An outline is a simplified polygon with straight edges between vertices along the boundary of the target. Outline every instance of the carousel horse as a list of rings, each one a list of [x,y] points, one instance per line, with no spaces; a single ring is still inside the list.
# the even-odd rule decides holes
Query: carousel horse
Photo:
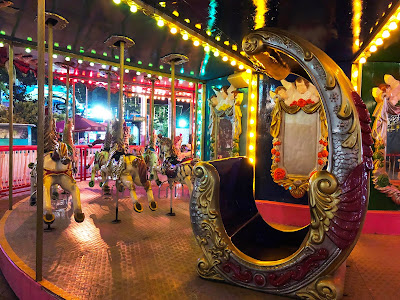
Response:
[[[100,184],[100,187],[102,187],[103,191],[109,190],[109,189],[108,185],[102,185],[101,183],[105,182],[108,175],[105,171],[101,169],[107,162],[108,160],[109,152],[105,150],[101,150],[101,151],[95,153],[93,157],[89,162],[86,167],[88,170],[93,163],[93,167],[91,173],[91,179],[89,182],[89,187],[94,187],[95,181],[95,177],[97,172],[100,171],[102,180]]]
[[[188,150],[184,151],[185,145],[182,145],[182,134],[179,134],[181,135],[175,137],[174,141],[174,145],[177,152],[177,156],[178,160],[183,160],[187,158],[191,158],[192,156],[192,154],[190,150]]]
[[[101,186],[107,185],[109,178],[110,177],[117,182],[117,189],[122,192],[124,187],[128,189],[133,203],[134,210],[137,212],[142,212],[143,208],[137,197],[135,185],[139,186],[143,186],[146,192],[149,205],[149,208],[154,212],[157,208],[157,203],[154,198],[150,182],[147,178],[147,166],[143,158],[126,153],[126,142],[124,142],[130,138],[125,138],[128,132],[126,124],[124,122],[124,137],[122,142],[117,136],[118,121],[114,121],[113,124],[112,143],[106,163],[99,169],[106,175],[101,184]]]
[[[198,159],[186,158],[180,161],[177,157],[177,150],[172,143],[171,139],[165,137],[159,136],[157,142],[159,146],[160,150],[160,159],[163,161],[160,167],[153,167],[157,171],[153,173],[156,178],[157,185],[162,184],[157,175],[157,172],[167,176],[170,189],[172,190],[173,182],[178,182],[187,186],[191,195],[193,189],[192,178],[191,180],[194,165],[199,161]]]
[[[46,224],[50,224],[54,221],[55,217],[52,212],[51,199],[51,187],[54,185],[60,185],[63,189],[71,194],[74,208],[74,217],[76,222],[83,222],[85,216],[81,209],[80,192],[72,175],[73,171],[71,155],[73,154],[68,150],[73,148],[73,146],[57,141],[56,135],[55,124],[54,120],[47,115],[45,121],[44,146],[44,162],[43,185],[43,192],[44,212],[43,219]],[[30,205],[32,206],[36,204],[37,196],[36,197],[37,185],[37,163],[31,163],[28,165],[31,170],[31,190]]]
[[[155,174],[157,170],[158,162],[158,156],[154,148],[150,147],[147,147],[147,148],[142,155],[144,160],[146,164],[150,175],[149,179],[152,180],[154,180],[156,175]]]

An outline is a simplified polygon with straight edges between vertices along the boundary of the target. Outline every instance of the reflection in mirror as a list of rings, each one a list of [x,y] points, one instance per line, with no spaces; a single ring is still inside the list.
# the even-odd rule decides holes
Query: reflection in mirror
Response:
[[[288,190],[294,198],[299,198],[303,197],[308,188],[310,176],[317,171],[321,170],[326,166],[328,154],[327,148],[328,133],[325,113],[316,87],[303,77],[297,77],[293,83],[286,80],[281,80],[281,86],[276,87],[275,91],[269,93],[274,103],[274,107],[271,114],[272,120],[270,130],[272,138],[273,136],[271,154],[272,154],[271,175],[275,183]]]
[[[384,82],[377,87],[373,88],[372,93],[377,103],[373,116],[375,119],[372,131],[372,135],[375,140],[375,151],[373,156],[374,162],[373,180],[375,188],[385,193],[392,198],[395,203],[400,204],[400,123],[400,81],[395,79],[392,75],[386,74],[384,77]]]

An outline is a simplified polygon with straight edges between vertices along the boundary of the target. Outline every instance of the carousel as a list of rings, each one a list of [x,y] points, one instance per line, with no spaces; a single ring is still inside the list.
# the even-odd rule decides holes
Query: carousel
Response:
[[[395,31],[400,21],[400,3],[373,6],[383,15],[368,22],[375,26],[369,33],[360,31],[361,4],[354,0],[350,30],[343,23],[334,29],[352,31],[354,42],[339,49],[338,43],[347,39],[319,23],[326,12],[338,22],[342,17],[338,2],[334,5],[314,4],[321,15],[314,18],[315,26],[304,26],[304,20],[283,18],[282,14],[298,11],[305,18],[309,17],[309,3],[300,9],[272,1],[234,2],[240,13],[231,13],[230,1],[210,2],[113,0],[89,1],[16,1],[0,1],[0,64],[8,77],[6,97],[0,99],[7,109],[9,146],[0,155],[0,191],[8,194],[8,207],[0,221],[0,268],[16,296],[21,299],[252,299],[262,298],[341,299],[345,294],[346,262],[360,237],[369,207],[370,193],[381,193],[396,205],[400,203],[398,128],[400,74],[392,73],[396,65],[384,70],[378,84],[374,75],[377,47]],[[35,79],[37,115],[37,147],[15,146],[14,111],[20,92],[19,84]],[[373,111],[362,99],[372,85],[371,93],[377,104]],[[237,17],[239,24],[226,25]]]

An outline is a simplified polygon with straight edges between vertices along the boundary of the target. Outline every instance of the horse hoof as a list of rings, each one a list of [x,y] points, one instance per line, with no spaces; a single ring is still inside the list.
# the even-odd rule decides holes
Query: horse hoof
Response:
[[[122,192],[124,191],[124,187],[121,183],[121,185],[117,185],[119,186],[117,187],[119,192],[123,193]]]
[[[135,202],[133,208],[134,206],[134,211],[139,212],[137,213],[141,213],[143,211],[143,207],[139,202]]]
[[[161,186],[162,182],[160,180],[156,180],[156,184],[159,186]]]
[[[153,211],[157,210],[158,206],[156,201],[151,201],[149,204],[149,208]]]
[[[54,214],[50,213],[45,213],[47,214],[43,215],[43,220],[45,224],[52,224],[54,222],[55,218]]]
[[[90,181],[88,185],[90,186],[88,187],[94,187],[94,181]]]
[[[29,201],[30,205],[31,206],[35,206],[37,202],[37,199],[34,197],[30,197],[30,203]]]
[[[102,187],[104,183],[102,181],[101,183],[100,181],[99,186]],[[89,185],[90,187],[90,182]],[[94,182],[93,185],[94,187]]]
[[[74,213],[74,218],[77,223],[79,223],[83,222],[85,218],[85,214],[82,212],[76,212],[78,213]]]

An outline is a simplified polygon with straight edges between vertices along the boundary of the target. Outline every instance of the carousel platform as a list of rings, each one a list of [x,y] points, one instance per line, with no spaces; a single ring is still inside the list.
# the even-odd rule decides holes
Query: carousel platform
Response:
[[[178,188],[177,197],[174,201],[175,217],[165,216],[169,209],[169,199],[165,197],[165,186],[158,199],[158,187],[154,186],[153,191],[160,207],[154,213],[146,206],[144,211],[139,214],[134,212],[127,190],[121,195],[119,217],[123,222],[116,224],[110,222],[115,219],[115,199],[102,196],[100,188],[89,189],[87,182],[80,182],[82,206],[87,219],[82,224],[75,223],[69,206],[61,199],[54,203],[58,207],[55,211],[56,219],[52,226],[54,230],[44,232],[43,281],[39,283],[34,283],[35,255],[35,207],[29,207],[28,196],[16,204],[14,210],[6,212],[0,222],[0,239],[2,250],[0,262],[4,274],[17,296],[30,295],[27,299],[75,298],[84,299],[285,299],[283,298],[221,283],[203,280],[197,274],[195,269],[197,258],[202,254],[193,236],[189,215],[189,191]],[[363,235],[347,262],[347,269],[345,291],[345,299],[396,299],[400,291],[400,285],[397,279],[400,262],[389,257],[395,257],[400,249],[400,236],[391,236]],[[138,186],[137,191],[140,201],[145,205],[147,200],[143,189]],[[38,292],[46,293],[46,297],[41,296]]]

